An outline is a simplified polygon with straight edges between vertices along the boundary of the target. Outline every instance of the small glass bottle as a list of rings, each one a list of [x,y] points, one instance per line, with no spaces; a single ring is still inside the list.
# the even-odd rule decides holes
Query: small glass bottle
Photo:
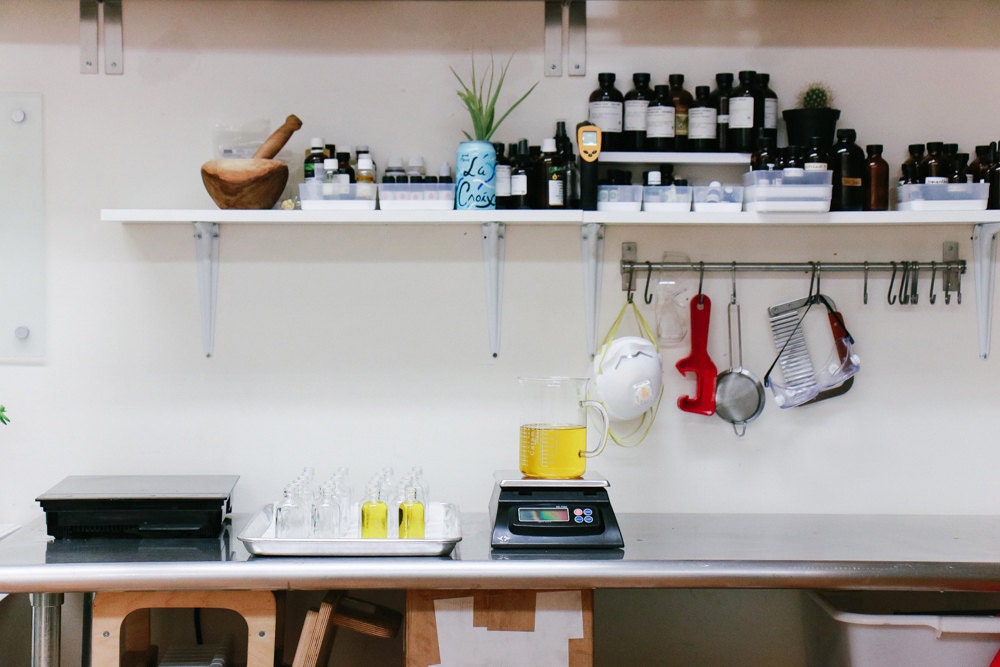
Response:
[[[675,109],[675,151],[689,151],[689,110],[694,101],[691,93],[684,88],[684,74],[670,74],[668,80],[670,87],[670,93]]]
[[[310,145],[310,150],[304,161],[303,167],[305,180],[316,178],[322,179],[323,175],[322,172],[323,162],[325,158],[325,146],[323,138],[311,138]],[[317,175],[316,165],[318,164],[320,173]]]
[[[733,73],[716,73],[716,87],[710,94],[711,103],[717,109],[717,143],[719,152],[726,152],[730,151],[728,134],[729,124],[729,96],[732,90],[733,82]]]
[[[383,499],[383,491],[378,484],[370,484],[367,489],[366,499],[361,508],[361,538],[386,538],[388,534],[388,517],[387,506]]]
[[[753,171],[768,170],[775,169],[778,157],[776,153],[775,141],[769,137],[765,137],[759,141],[758,147],[751,155],[750,169]]]
[[[442,162],[438,171],[438,183],[453,183],[454,179],[449,162]]]
[[[623,139],[622,149],[626,151],[643,151],[645,145],[647,121],[647,108],[654,95],[654,91],[649,87],[650,79],[650,73],[633,73],[633,88],[624,96]]]
[[[496,209],[500,210],[509,209],[511,194],[511,163],[504,154],[505,148],[502,143],[493,143],[496,154],[495,183],[496,201]]]
[[[927,142],[927,153],[921,164],[921,175],[924,183],[933,184],[948,183],[948,168],[943,160],[942,152],[944,146],[943,142]]]
[[[340,189],[337,181],[336,174],[338,167],[338,163],[336,159],[328,158],[323,162],[322,194],[324,198],[333,197],[340,193]]]
[[[769,87],[770,76],[766,73],[757,72],[755,79],[755,84],[760,92],[763,102],[763,113],[762,126],[766,136],[777,138],[778,98],[777,94]]]
[[[864,211],[887,211],[889,207],[888,191],[889,173],[888,163],[882,158],[883,146],[878,144],[866,145],[867,158],[863,181],[864,195]]]
[[[606,151],[613,151],[620,150],[622,143],[624,96],[615,86],[616,75],[612,73],[598,73],[599,88],[590,93],[588,108],[589,121],[600,128],[603,136],[602,149]]]
[[[667,85],[655,85],[654,90],[654,95],[647,108],[647,116],[645,150],[653,152],[662,152],[675,150],[675,121],[676,111]]]
[[[920,183],[919,165],[911,162],[905,162],[901,164],[901,176],[899,181],[899,185],[911,185]]]
[[[969,183],[967,175],[969,153],[956,153],[951,159],[951,172],[949,176],[949,183]]]
[[[710,101],[710,87],[697,85],[695,99],[688,111],[688,135],[690,150],[697,152],[714,152],[718,150],[717,133],[718,128],[717,121],[717,111]]]
[[[336,145],[331,143],[326,143],[324,147],[324,159],[335,159],[336,153]]]
[[[356,183],[355,171],[350,165],[350,152],[338,152],[336,156],[339,164],[337,175],[346,175],[348,179],[348,183]]]
[[[921,167],[925,154],[925,145],[921,143],[919,144],[912,144],[908,145],[908,155],[903,164],[913,165],[916,167],[917,179],[921,178]]]
[[[580,178],[579,169],[572,141],[567,134],[566,130],[565,121],[557,121],[555,139],[557,152],[563,162],[565,173],[565,190],[564,197],[566,209],[580,209]]]
[[[755,71],[746,70],[738,73],[739,83],[732,90],[729,100],[729,128],[728,135],[730,151],[748,153],[754,151],[757,134],[757,130],[763,126],[763,100],[760,92],[753,83],[756,75]]]
[[[319,501],[313,506],[312,527],[312,536],[318,538],[335,538],[340,536],[340,521],[341,513],[339,505],[335,497],[332,485],[326,485],[322,487]]]
[[[565,208],[565,166],[562,158],[557,154],[555,138],[545,138],[542,144],[541,163],[538,172],[538,185],[542,199],[540,208]]]
[[[845,128],[836,131],[837,142],[831,150],[830,159],[832,174],[832,188],[831,211],[862,211],[864,204],[864,193],[863,182],[865,170],[865,154],[856,143],[856,133],[854,129]]]
[[[354,164],[357,165],[362,155],[367,155],[371,159],[373,171],[377,174],[378,172],[377,166],[368,145],[363,144],[359,144],[356,148]]]
[[[280,539],[309,537],[308,530],[309,526],[305,509],[296,497],[296,489],[292,486],[286,486],[283,492],[283,497],[275,511],[275,536]]]
[[[383,173],[383,182],[405,183],[405,170],[400,156],[389,156],[386,167]],[[387,177],[392,179],[386,182]]]
[[[376,176],[373,163],[369,154],[361,154],[358,158],[358,166],[356,174],[356,190],[357,198],[362,199],[370,199],[374,200],[376,196]]]
[[[983,180],[989,184],[987,208],[993,210],[1000,209],[1000,164],[998,164],[998,157],[997,142],[990,142],[988,151],[987,164],[983,173]]]
[[[527,163],[529,158],[528,153],[528,144],[527,140],[522,140],[518,142],[516,156],[512,163],[511,182],[511,190],[510,209],[526,209],[530,208],[530,201],[528,197],[529,186],[528,181]]]
[[[975,157],[968,166],[967,171],[968,182],[976,183],[982,181],[983,172],[983,168],[988,157],[989,145],[977,145],[975,148]]]
[[[398,537],[404,539],[422,539],[425,535],[425,508],[419,497],[419,488],[415,486],[408,486],[405,490],[405,497],[399,505],[398,514]]]
[[[827,142],[822,137],[814,136],[811,140],[803,161],[803,166],[806,171],[825,171],[829,169],[827,148],[825,144]]]

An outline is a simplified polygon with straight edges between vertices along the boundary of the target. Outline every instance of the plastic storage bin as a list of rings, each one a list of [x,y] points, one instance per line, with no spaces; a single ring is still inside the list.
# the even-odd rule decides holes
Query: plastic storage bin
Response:
[[[375,210],[377,187],[372,183],[338,184],[334,183],[327,183],[311,180],[304,183],[299,184],[300,200],[302,210]]]
[[[379,185],[379,208],[383,210],[450,210],[454,209],[455,183],[384,183]]]
[[[971,593],[846,592],[809,592],[804,595],[803,612],[806,635],[807,666],[814,667],[894,667],[989,666],[1000,649],[1000,618],[995,617],[1000,607],[1000,595]]]
[[[777,171],[759,170],[749,172],[744,175],[744,193],[745,207],[747,211],[767,212],[826,212],[830,210],[832,191],[832,171],[806,171],[802,169],[786,169]]]
[[[986,210],[989,191],[989,183],[950,183],[948,184],[908,184],[899,186],[897,210],[910,211],[943,210]]]
[[[714,183],[707,186],[696,186],[693,190],[693,206],[695,212],[738,212],[742,210],[743,192],[743,187],[738,185],[723,185]]]
[[[691,210],[692,190],[691,186],[682,186],[669,185],[665,186],[645,186],[642,195],[642,210],[653,212],[686,212]]]
[[[600,185],[598,189],[597,211],[640,211],[642,206],[643,186],[607,185]]]

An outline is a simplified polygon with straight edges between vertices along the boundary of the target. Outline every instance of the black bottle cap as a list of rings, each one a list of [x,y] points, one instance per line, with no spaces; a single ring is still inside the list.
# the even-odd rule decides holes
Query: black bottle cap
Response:
[[[350,158],[350,153],[348,152],[339,152],[335,154],[338,161],[345,160],[349,160]]]
[[[658,84],[654,86],[654,90],[657,94],[665,97],[669,97],[669,86],[665,84]]]
[[[954,157],[956,164],[961,163],[967,163],[969,159],[970,155],[967,153],[956,153]]]
[[[988,154],[989,149],[989,145],[979,145],[975,146],[976,156],[982,156]]]
[[[943,146],[943,153],[950,154],[954,155],[958,151],[959,145],[956,143],[945,143]]]
[[[764,85],[768,84],[771,76],[767,73],[758,72],[755,76],[755,79],[758,84]]]
[[[564,120],[556,121],[556,136],[566,136],[566,124]]]
[[[529,145],[527,139],[522,139],[518,141],[517,148],[517,154],[520,156],[527,156],[529,153]]]
[[[601,86],[610,86],[614,84],[616,80],[616,76],[615,73],[609,73],[606,72],[598,74],[598,80]]]
[[[683,85],[684,81],[684,74],[670,74],[668,77],[668,81],[671,86],[679,86]]]
[[[734,78],[732,73],[716,73],[716,80],[717,84],[721,87],[728,87],[732,85]]]
[[[879,144],[871,144],[866,146],[866,149],[869,154],[874,153],[881,154],[883,151],[883,145]]]
[[[503,143],[492,143],[495,150],[496,156],[499,158],[504,156],[504,152],[505,148]]]
[[[638,86],[642,85],[643,86],[648,85],[650,81],[650,73],[633,73],[633,80],[634,84]]]
[[[939,141],[933,142],[927,142],[926,146],[928,151],[932,151],[939,152],[943,149],[944,143]]]
[[[397,177],[394,175],[383,175],[382,179],[382,183],[387,184],[393,184],[397,183]]]
[[[710,86],[696,86],[696,97],[701,98],[707,98],[710,94]]]
[[[756,71],[750,70],[743,70],[745,71],[740,71],[738,75],[740,82],[747,83],[753,82],[756,75]]]
[[[850,128],[845,128],[843,129],[838,129],[836,133],[837,139],[842,141],[846,141],[852,143],[856,140],[857,136],[855,130]]]
[[[925,145],[921,143],[917,144],[910,144],[908,147],[908,152],[913,153],[922,153],[925,149]]]
[[[662,163],[659,168],[663,176],[672,175],[674,170],[674,165],[671,163]]]
[[[688,185],[688,180],[684,178],[678,178],[674,180],[673,184],[679,187],[686,186]]]
[[[530,156],[535,157],[540,156],[542,153],[541,146],[537,145],[531,145],[528,152]]]

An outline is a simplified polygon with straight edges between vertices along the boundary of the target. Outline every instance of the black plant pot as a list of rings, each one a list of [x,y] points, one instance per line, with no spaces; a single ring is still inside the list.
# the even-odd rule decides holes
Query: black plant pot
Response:
[[[834,144],[836,124],[841,110],[828,108],[810,108],[808,109],[789,109],[783,111],[788,138],[788,144],[803,147],[811,146],[812,137],[823,137],[828,148]]]

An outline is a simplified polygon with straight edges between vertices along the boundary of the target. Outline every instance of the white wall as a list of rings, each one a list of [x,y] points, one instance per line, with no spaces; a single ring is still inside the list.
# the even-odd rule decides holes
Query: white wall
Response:
[[[307,464],[324,473],[344,464],[361,480],[383,465],[424,465],[435,496],[457,502],[467,511],[485,511],[494,469],[516,467],[517,383],[520,374],[586,374],[579,235],[573,227],[508,228],[501,358],[489,358],[479,230],[476,226],[223,227],[216,356],[208,361],[201,354],[192,230],[187,226],[137,226],[99,221],[100,208],[212,207],[198,177],[216,124],[266,118],[275,126],[293,112],[306,122],[289,147],[299,155],[314,134],[344,145],[368,142],[382,165],[390,153],[423,155],[431,166],[449,159],[467,124],[448,66],[467,72],[470,50],[515,56],[507,84],[508,100],[538,79],[541,85],[497,135],[503,141],[550,136],[556,119],[581,120],[598,71],[617,71],[624,92],[633,71],[651,71],[656,82],[683,71],[691,89],[721,71],[768,70],[784,107],[806,81],[823,79],[835,88],[844,126],[857,127],[860,143],[883,143],[894,174],[909,142],[958,141],[965,150],[996,137],[999,14],[992,2],[589,2],[587,78],[542,78],[542,2],[125,1],[125,75],[79,75],[77,4],[10,0],[0,10],[0,89],[44,94],[47,191],[49,357],[43,366],[9,366],[0,371],[0,395],[14,421],[0,432],[7,463],[0,469],[0,521],[27,521],[41,514],[32,498],[68,474],[238,472],[236,510],[253,511]],[[619,511],[991,513],[1000,501],[994,438],[998,359],[978,360],[972,274],[965,278],[963,304],[889,308],[884,301],[886,276],[871,277],[872,303],[862,307],[860,275],[823,277],[824,290],[841,306],[864,365],[850,394],[809,408],[781,411],[772,402],[742,440],[722,420],[680,413],[672,403],[692,386],[671,368],[684,350],[665,350],[665,404],[649,440],[636,450],[611,449],[593,466],[609,477]],[[971,260],[970,227],[910,228],[608,228],[600,326],[605,331],[622,303],[617,267],[621,241],[637,241],[643,261],[671,248],[704,260],[936,260],[944,240],[960,240],[963,257]],[[765,306],[805,294],[808,280],[796,275],[751,275],[740,279],[746,364],[762,376],[773,354]],[[720,368],[728,366],[722,307],[728,295],[728,276],[710,275],[705,288],[718,306],[709,348]]]

